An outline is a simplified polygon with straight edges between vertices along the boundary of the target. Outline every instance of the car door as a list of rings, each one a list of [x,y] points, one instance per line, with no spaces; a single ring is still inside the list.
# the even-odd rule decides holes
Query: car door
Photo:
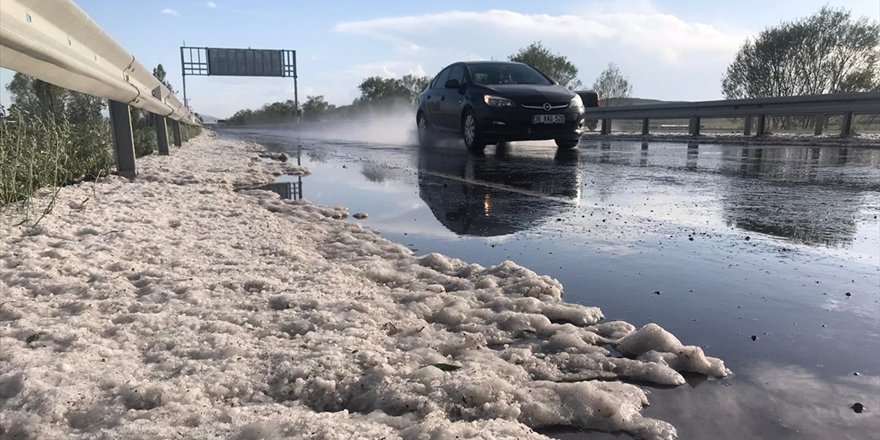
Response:
[[[459,64],[451,66],[449,75],[443,83],[443,93],[439,104],[442,121],[443,126],[449,130],[454,131],[460,131],[460,115],[461,106],[464,99],[464,95],[461,88],[451,89],[445,88],[445,83],[450,80],[457,80],[460,84],[464,84],[465,80],[465,74],[463,66]]]
[[[452,68],[448,67],[440,72],[432,83],[430,84],[428,92],[425,96],[425,109],[429,121],[434,128],[444,128],[442,121],[442,110],[440,106],[445,90],[444,85]]]

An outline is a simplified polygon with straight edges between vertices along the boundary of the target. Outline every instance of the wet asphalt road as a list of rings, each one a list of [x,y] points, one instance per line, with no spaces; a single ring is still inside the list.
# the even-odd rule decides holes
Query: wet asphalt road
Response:
[[[880,163],[880,150],[827,147],[819,148],[583,140],[578,150],[560,153],[549,143],[516,143],[503,148],[488,147],[483,155],[468,154],[460,144],[450,143],[433,148],[311,138],[287,131],[239,129],[220,133],[247,139],[294,155],[301,144],[302,161],[314,174],[301,180],[304,199],[370,214],[362,223],[422,253],[437,252],[488,266],[508,259],[563,281],[567,301],[601,307],[608,320],[623,319],[637,326],[656,321],[687,344],[701,345],[708,354],[722,358],[736,375],[723,381],[691,377],[688,385],[674,389],[652,388],[651,405],[644,414],[674,423],[682,439],[798,438],[875,438],[880,430]],[[608,434],[562,430],[547,432],[559,438],[619,438]],[[850,407],[858,401],[868,410],[858,415]]]

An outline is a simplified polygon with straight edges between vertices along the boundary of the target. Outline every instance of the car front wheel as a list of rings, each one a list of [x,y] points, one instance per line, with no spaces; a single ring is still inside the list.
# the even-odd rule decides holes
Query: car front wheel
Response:
[[[468,150],[475,151],[482,151],[485,147],[486,143],[482,141],[478,124],[475,116],[472,110],[469,109],[464,112],[462,119],[462,136],[464,143]]]
[[[555,139],[556,144],[559,149],[571,149],[576,147],[579,143],[579,139]]]

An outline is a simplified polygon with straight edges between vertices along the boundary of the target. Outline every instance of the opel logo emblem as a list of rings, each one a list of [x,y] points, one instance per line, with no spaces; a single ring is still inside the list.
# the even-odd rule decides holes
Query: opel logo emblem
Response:
[[[552,107],[550,103],[544,103],[543,105],[543,109],[546,111],[550,111]]]

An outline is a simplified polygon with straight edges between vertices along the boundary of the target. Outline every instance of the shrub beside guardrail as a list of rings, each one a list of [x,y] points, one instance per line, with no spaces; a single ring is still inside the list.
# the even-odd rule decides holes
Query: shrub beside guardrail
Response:
[[[52,117],[31,117],[14,110],[9,115],[0,119],[0,205],[7,206],[15,202],[27,202],[32,193],[41,187],[56,187],[85,180],[90,180],[108,174],[113,164],[109,126],[105,123],[89,123],[73,124],[66,120],[56,120]]]

